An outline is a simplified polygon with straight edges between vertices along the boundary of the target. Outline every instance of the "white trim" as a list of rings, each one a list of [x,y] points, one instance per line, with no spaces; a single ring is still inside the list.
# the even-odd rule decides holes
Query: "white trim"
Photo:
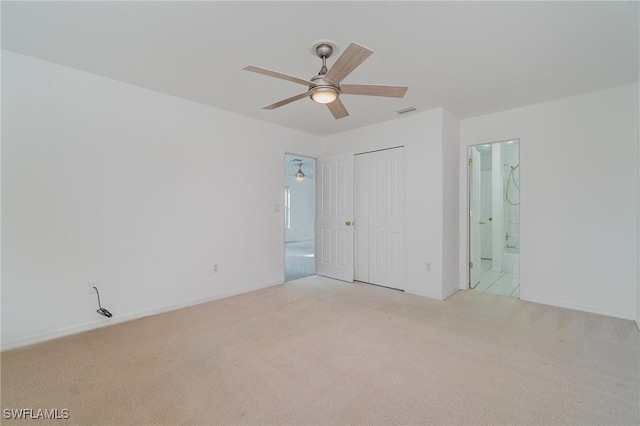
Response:
[[[555,300],[536,297],[527,297],[526,299],[521,297],[523,301],[538,303],[557,307],[564,308],[602,315],[628,320],[634,320],[635,316],[634,313],[630,312],[629,313],[596,308],[591,306],[566,302]]]
[[[461,290],[462,289],[458,288],[455,287],[450,289],[447,292],[443,294],[443,299],[441,300],[444,300]]]
[[[527,229],[528,223],[527,206],[528,208],[527,187],[527,177],[528,167],[526,154],[528,145],[524,141],[525,137],[519,137],[519,183],[520,191],[519,228],[520,239],[519,256],[519,298],[527,297],[528,284],[527,279],[528,275],[527,264],[523,259],[527,259],[528,251],[527,247],[528,237]]]
[[[60,329],[7,341],[2,343],[1,352],[71,335],[138,319],[164,313],[209,302],[274,286],[283,284],[283,281],[272,281],[213,296],[146,310],[123,315],[121,316],[115,316],[111,319],[91,322]]]
[[[418,291],[405,290],[405,293],[427,298],[441,301],[444,300],[440,294],[434,294],[426,292]]]

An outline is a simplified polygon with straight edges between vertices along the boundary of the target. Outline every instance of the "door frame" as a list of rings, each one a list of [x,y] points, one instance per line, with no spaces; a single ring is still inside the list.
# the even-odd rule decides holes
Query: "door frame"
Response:
[[[527,185],[526,172],[528,168],[526,161],[526,153],[527,145],[523,136],[515,136],[496,140],[475,140],[470,143],[461,143],[460,158],[460,228],[460,261],[459,270],[460,282],[459,289],[464,290],[469,290],[470,274],[470,243],[469,239],[470,231],[469,217],[470,201],[470,188],[469,184],[471,169],[468,165],[468,155],[470,147],[480,145],[499,143],[515,140],[519,140],[520,206],[520,241],[519,264],[520,300],[529,300],[527,292],[527,252],[527,192]]]
[[[477,203],[481,202],[479,193],[474,195],[472,189],[475,187],[477,189],[481,182],[474,182],[479,177],[481,178],[481,170],[479,170],[480,164],[474,164],[475,160],[480,160],[481,156],[479,152],[476,148],[479,145],[474,145],[467,148],[468,168],[467,174],[468,178],[468,212],[467,216],[468,232],[468,262],[469,266],[468,271],[468,284],[467,288],[472,289],[476,287],[478,282],[471,283],[477,278],[479,279],[479,274],[476,268],[479,267],[478,262],[481,258],[480,253],[474,253],[472,249],[479,250],[479,243],[480,233],[478,228],[474,229],[473,224],[481,218],[479,208],[473,213],[477,216],[472,216],[472,207]],[[474,203],[473,199],[473,196],[477,197]],[[477,154],[474,156],[474,149]],[[470,185],[473,181],[475,185]],[[475,235],[471,232],[475,230]],[[474,278],[474,270],[476,273]]]

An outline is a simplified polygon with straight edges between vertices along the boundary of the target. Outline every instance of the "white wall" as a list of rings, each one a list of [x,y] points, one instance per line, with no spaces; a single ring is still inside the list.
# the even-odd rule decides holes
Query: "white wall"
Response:
[[[406,292],[441,299],[445,296],[443,282],[447,280],[457,280],[457,273],[452,273],[450,263],[444,261],[444,249],[454,252],[454,265],[457,265],[458,245],[455,239],[445,248],[444,236],[446,232],[451,232],[449,223],[444,224],[443,213],[457,208],[457,178],[448,172],[445,180],[444,163],[453,159],[452,151],[456,153],[455,163],[446,167],[453,167],[457,175],[457,158],[458,144],[454,118],[441,108],[390,121],[326,137],[321,140],[322,155],[330,155],[343,153],[359,153],[405,145],[406,173],[406,268],[407,276]],[[445,195],[445,189],[454,184],[456,185],[453,195],[449,194]],[[454,146],[443,147],[443,138]],[[427,271],[426,263],[431,264],[431,270]],[[443,210],[443,201],[447,202]]]
[[[9,52],[2,51],[2,199],[2,345],[4,349],[228,295],[283,282],[283,161],[285,150],[317,157],[318,141],[315,137],[166,95]],[[98,281],[103,305],[115,315],[111,320],[98,316],[95,295],[88,296],[88,282]],[[213,263],[219,264],[219,273],[213,274]],[[249,176],[238,173],[250,169]]]
[[[520,138],[521,156],[521,218],[522,224],[521,247],[521,299],[631,319],[635,317],[637,311],[638,263],[638,84],[596,92],[461,121],[461,143],[464,151],[468,145]],[[466,170],[461,167],[461,229],[465,228],[466,197]],[[466,240],[461,238],[461,271],[465,262]]]
[[[321,139],[156,92],[9,52],[2,51],[2,349],[9,348],[283,282],[283,256],[282,208],[283,153],[294,152],[312,157],[345,152],[362,152],[402,145],[406,146],[407,210],[407,292],[442,299],[466,278],[466,221],[466,145],[520,138],[522,151],[523,227],[522,245],[524,299],[640,320],[640,281],[638,277],[638,197],[640,193],[638,127],[638,86],[627,86],[461,121],[459,146],[457,119],[442,108]],[[87,294],[88,282],[98,281],[104,306],[116,315],[110,320],[97,316],[95,297]],[[251,176],[238,175],[238,169],[254,171]],[[220,272],[211,273],[215,262]],[[240,168],[234,158],[244,159]]]

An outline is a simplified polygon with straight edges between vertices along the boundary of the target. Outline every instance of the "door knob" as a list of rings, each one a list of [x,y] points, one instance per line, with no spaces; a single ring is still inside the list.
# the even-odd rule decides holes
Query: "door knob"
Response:
[[[481,225],[484,225],[486,223],[483,221],[479,221],[480,226]]]
[[[352,224],[352,222],[351,221],[347,221],[345,224],[347,225],[345,226],[351,226]]]

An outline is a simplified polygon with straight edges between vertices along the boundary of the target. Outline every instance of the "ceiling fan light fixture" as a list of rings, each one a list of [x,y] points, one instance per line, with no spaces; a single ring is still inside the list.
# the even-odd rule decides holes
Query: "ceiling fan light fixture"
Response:
[[[339,98],[341,94],[391,97],[400,98],[404,97],[408,87],[394,86],[351,84],[341,86],[341,82],[365,60],[374,52],[365,47],[352,42],[344,51],[331,67],[327,69],[326,60],[337,50],[332,42],[320,42],[313,45],[312,52],[322,60],[322,66],[318,74],[308,80],[263,68],[250,65],[244,68],[245,70],[307,86],[307,91],[266,106],[262,109],[272,110],[302,99],[309,96],[314,102],[327,105],[327,108],[337,121],[350,115]]]
[[[309,94],[312,100],[318,103],[325,104],[330,103],[334,101],[338,98],[338,91],[336,88],[329,86],[318,86],[310,89]]]

